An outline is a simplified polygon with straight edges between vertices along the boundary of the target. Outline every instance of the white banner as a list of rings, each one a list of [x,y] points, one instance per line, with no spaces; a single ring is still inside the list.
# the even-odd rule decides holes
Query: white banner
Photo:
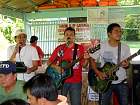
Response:
[[[88,86],[88,100],[93,101],[99,101],[99,94],[92,90],[90,86]]]
[[[93,9],[87,9],[87,23],[92,24],[104,24],[117,23],[121,25],[123,28],[124,26],[124,16],[125,18],[124,10],[121,8],[95,8]]]

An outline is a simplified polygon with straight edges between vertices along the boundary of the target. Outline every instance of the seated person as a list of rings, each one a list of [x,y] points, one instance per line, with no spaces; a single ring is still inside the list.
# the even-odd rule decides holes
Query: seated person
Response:
[[[4,102],[1,104],[0,105],[29,105],[27,102],[21,99],[10,99],[12,100],[8,100]]]
[[[23,88],[22,88],[24,84],[24,82],[22,81],[17,80],[16,77],[17,79],[16,70],[16,65],[9,61],[1,61],[0,64],[0,103],[5,102],[3,101],[15,98],[20,98],[26,101],[27,100],[27,96],[26,95],[23,91]]]
[[[37,75],[33,77],[28,81],[25,84],[23,88],[25,92],[26,92],[28,97],[28,101],[30,105],[68,105],[67,102],[67,98],[64,96],[58,95],[58,92],[53,80],[52,79],[51,77],[45,74],[37,74]]]

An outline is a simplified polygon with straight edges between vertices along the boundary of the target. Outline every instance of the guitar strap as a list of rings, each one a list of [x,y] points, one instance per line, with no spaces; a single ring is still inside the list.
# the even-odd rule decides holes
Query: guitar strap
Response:
[[[121,42],[119,42],[118,45],[118,55],[117,64],[121,63],[120,62],[121,54]],[[119,67],[118,68],[119,70]]]
[[[73,62],[76,58],[77,52],[78,46],[79,45],[75,43],[74,45],[74,49],[73,58]],[[73,71],[73,65],[71,68],[71,71]]]

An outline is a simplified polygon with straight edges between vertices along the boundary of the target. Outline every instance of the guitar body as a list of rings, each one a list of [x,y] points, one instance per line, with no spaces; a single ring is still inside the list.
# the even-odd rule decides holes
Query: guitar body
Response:
[[[52,77],[58,89],[62,86],[63,80],[71,76],[72,74],[71,68],[64,69],[69,65],[69,62],[65,61],[62,61],[60,64],[60,65],[64,70],[64,72],[62,74],[60,73],[55,69],[51,67],[52,66],[47,67],[46,72],[48,75]]]
[[[61,62],[59,66],[63,68],[64,70],[64,72],[62,74],[55,69],[50,66],[48,66],[45,73],[46,73],[53,78],[54,81],[58,89],[62,86],[64,79],[68,78],[68,77],[72,76],[72,72],[71,68],[78,62],[79,62],[81,58],[82,60],[84,56],[85,55],[81,56],[80,57],[76,59],[74,58],[73,62],[71,63],[70,63],[66,61],[65,60]],[[100,44],[96,46],[97,47],[91,48],[88,50],[90,51],[88,52],[93,53],[100,49]],[[76,49],[73,50],[76,51]],[[75,51],[74,53],[76,53]]]
[[[94,82],[93,87],[94,91],[101,93],[103,93],[107,91],[110,86],[112,82],[112,81],[117,80],[118,80],[118,77],[116,76],[116,72],[121,65],[121,64],[123,61],[120,62],[120,63],[116,65],[112,63],[109,62],[105,63],[103,67],[101,68],[99,68],[99,70],[107,75],[107,77],[103,80],[102,80],[97,77],[92,79],[95,79],[93,80]],[[137,56],[140,55],[140,48],[137,52],[125,59],[126,60],[128,61],[133,60],[131,59]]]
[[[106,63],[105,64],[102,68],[99,68],[99,70],[107,75],[107,77],[103,80],[100,79],[96,76],[95,80],[94,78],[94,83],[93,87],[92,87],[94,91],[101,93],[103,93],[107,91],[111,84],[113,80],[117,80],[119,78],[116,76],[116,72],[112,72],[111,69],[116,65],[108,62]]]

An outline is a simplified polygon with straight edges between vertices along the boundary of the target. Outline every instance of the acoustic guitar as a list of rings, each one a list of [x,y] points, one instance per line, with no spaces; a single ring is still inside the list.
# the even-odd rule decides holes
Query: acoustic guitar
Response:
[[[94,70],[90,70],[90,73],[88,73],[93,75],[91,77],[89,74],[89,78],[90,82],[89,80],[92,89],[97,92],[102,93],[106,92],[110,86],[112,82],[113,81],[118,79],[118,76],[117,78],[116,73],[118,69],[121,65],[121,63],[124,61],[122,61],[118,64],[117,65],[109,62],[105,63],[103,67],[101,68],[97,68],[102,72],[104,73],[108,76],[103,80],[99,79],[98,76],[95,75]],[[137,52],[125,59],[125,60],[129,61],[132,60],[132,59],[140,54],[140,48]]]
[[[57,72],[59,71],[51,67],[51,65],[48,66],[46,70],[46,73],[53,78],[54,81],[58,89],[60,89],[60,88],[62,85],[64,80],[69,77],[72,76],[72,72],[71,68],[78,62],[80,61],[78,60],[80,60],[84,57],[82,56],[74,60],[72,61],[74,62],[69,63],[68,61],[64,60],[58,65],[62,65],[61,66],[64,70],[64,72],[63,73]],[[100,45],[99,43],[96,47],[92,48],[90,48],[88,49],[89,53],[93,53],[100,49]]]

